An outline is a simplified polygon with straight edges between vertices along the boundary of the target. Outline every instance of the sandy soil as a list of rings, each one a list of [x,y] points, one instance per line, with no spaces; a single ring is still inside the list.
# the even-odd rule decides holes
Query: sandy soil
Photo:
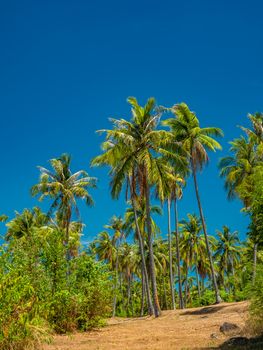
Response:
[[[43,348],[46,350],[127,350],[143,350],[141,349],[162,350],[179,349],[183,350],[190,349],[211,349],[216,348],[221,344],[225,342],[228,338],[219,331],[219,327],[225,322],[230,322],[238,325],[242,328],[244,327],[247,315],[248,302],[240,302],[238,303],[223,303],[219,305],[199,308],[171,311],[163,311],[162,316],[156,319],[148,317],[128,319],[118,318],[110,319],[107,326],[99,330],[85,333],[79,333],[69,336],[56,336],[52,345],[48,345]]]

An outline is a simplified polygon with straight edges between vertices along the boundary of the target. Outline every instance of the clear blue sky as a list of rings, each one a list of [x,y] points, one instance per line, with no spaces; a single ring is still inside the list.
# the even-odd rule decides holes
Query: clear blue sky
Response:
[[[107,170],[89,169],[89,164],[92,157],[98,154],[101,139],[94,131],[109,126],[108,117],[128,117],[130,112],[125,98],[135,95],[143,104],[147,97],[154,96],[159,104],[167,106],[184,101],[196,112],[203,126],[218,126],[224,130],[223,151],[211,156],[210,164],[199,178],[203,205],[210,234],[225,223],[245,235],[247,220],[240,212],[241,205],[237,202],[227,202],[222,180],[218,177],[217,163],[219,158],[227,153],[228,141],[241,133],[236,125],[247,124],[247,112],[263,111],[263,70],[262,1],[225,0],[179,1],[111,1],[49,0],[15,1],[0,1],[0,106],[1,128],[0,147],[1,155],[0,190],[0,212],[12,216],[15,211],[38,204],[37,200],[30,197],[29,189],[38,179],[37,165],[47,166],[47,160],[64,152],[70,153],[73,157],[72,170],[87,169],[90,175],[99,177],[98,190],[92,192],[97,205],[91,209],[80,206],[83,220],[87,224],[84,240],[88,240],[99,231],[112,215],[123,213],[124,201],[115,202],[109,197]],[[190,181],[179,209],[181,218],[188,212],[198,211],[192,185]],[[166,223],[164,218],[159,221],[165,232]]]

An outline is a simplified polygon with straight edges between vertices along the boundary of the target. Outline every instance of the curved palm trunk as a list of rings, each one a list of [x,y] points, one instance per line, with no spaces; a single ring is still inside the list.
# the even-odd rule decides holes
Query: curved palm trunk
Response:
[[[154,313],[155,317],[156,317],[160,316],[161,312],[159,304],[157,288],[155,269],[154,255],[153,251],[152,230],[150,212],[150,199],[149,186],[147,180],[145,182],[145,188],[146,210],[146,219],[148,238],[149,260],[149,269],[151,280],[152,285],[153,301]]]
[[[209,260],[209,262],[211,270],[212,280],[214,288],[216,300],[216,303],[220,303],[222,300],[220,296],[215,274],[212,256],[209,243],[208,238],[205,221],[201,204],[201,202],[198,189],[196,174],[196,169],[194,164],[192,160],[191,163],[193,175],[195,188],[196,196],[198,204],[200,216],[201,217],[202,225],[206,243],[207,252]]]
[[[134,199],[134,195],[132,187],[132,182],[130,178],[129,179],[129,183],[131,194],[132,207],[133,207],[135,221],[136,229],[137,237],[138,235],[140,254],[141,254],[142,264],[145,281],[146,297],[147,297],[148,311],[149,315],[153,315],[154,311],[152,301],[150,290],[148,275],[145,259],[143,241],[140,229],[138,222],[135,200]]]
[[[172,249],[171,230],[171,201],[169,197],[167,201],[168,215],[168,234],[169,252],[169,271],[170,285],[170,289],[172,304],[172,309],[175,310],[175,304],[174,285],[173,268],[172,253]]]
[[[254,286],[256,277],[257,259],[257,250],[258,244],[256,243],[254,243],[253,256],[253,270],[252,283]]]
[[[175,224],[176,228],[175,232],[176,236],[176,245],[177,259],[178,273],[178,277],[179,295],[179,308],[182,309],[184,308],[183,296],[182,289],[181,266],[180,268],[181,257],[180,259],[179,237],[178,218],[177,204],[177,200],[175,197],[174,201],[175,219]]]

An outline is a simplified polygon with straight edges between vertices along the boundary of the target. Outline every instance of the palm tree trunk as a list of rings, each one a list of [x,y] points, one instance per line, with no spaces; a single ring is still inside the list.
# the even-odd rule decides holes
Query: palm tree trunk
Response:
[[[176,196],[174,200],[175,219],[175,223],[176,245],[177,258],[178,276],[179,302],[179,308],[182,309],[184,308],[183,296],[182,289],[182,285],[181,270],[180,263],[181,259],[180,256],[179,237],[178,218],[177,201]]]
[[[199,273],[197,265],[196,267],[196,277],[198,292],[198,296],[200,300],[201,297],[201,292],[200,288]]]
[[[154,313],[155,317],[156,317],[160,316],[161,312],[159,304],[157,288],[155,269],[154,255],[153,248],[152,233],[152,229],[150,211],[150,200],[149,185],[147,181],[147,177],[146,175],[145,188],[146,212],[146,221],[148,237],[149,260],[149,268],[152,286],[153,300]]]
[[[141,286],[142,290],[141,303],[141,307],[140,316],[142,317],[144,314],[144,307],[145,291],[145,278],[143,269],[143,265],[141,268]]]
[[[164,306],[166,310],[168,309],[167,306],[167,297],[166,288],[165,281],[165,277],[163,274],[163,284],[164,298]]]
[[[187,256],[186,266],[186,270],[185,285],[185,300],[184,304],[187,309],[187,302],[188,286],[188,258]]]
[[[150,290],[148,275],[145,259],[144,250],[144,246],[142,237],[140,229],[138,222],[136,207],[133,190],[131,178],[129,176],[129,184],[130,188],[132,205],[134,213],[135,223],[136,227],[136,231],[138,238],[139,242],[139,246],[142,262],[143,271],[145,279],[145,285],[148,308],[148,311],[149,315],[153,315],[154,311],[152,301]]]
[[[252,281],[252,285],[255,285],[256,274],[257,262],[257,251],[258,243],[254,243],[253,254],[253,272]]]
[[[195,191],[199,209],[200,217],[201,217],[202,225],[206,243],[207,252],[209,260],[211,270],[212,280],[214,288],[215,293],[216,301],[217,304],[221,302],[222,300],[220,296],[219,291],[217,284],[213,262],[212,256],[209,243],[208,238],[205,221],[201,204],[201,202],[198,189],[196,174],[196,169],[193,161],[192,159],[191,163],[194,181]]]
[[[172,249],[171,230],[171,201],[169,197],[167,201],[168,215],[168,234],[169,252],[169,271],[170,285],[170,289],[172,304],[172,309],[175,310],[175,304],[174,285],[173,268],[172,253]]]
[[[131,290],[131,282],[130,275],[128,275],[127,278],[127,316],[129,316],[129,308],[130,304]]]
[[[116,252],[116,256],[115,273],[115,278],[114,293],[113,304],[113,308],[112,317],[115,317],[116,311],[117,296],[118,280],[118,259],[119,261],[118,256],[118,248],[117,246]]]
[[[66,233],[65,237],[66,255],[66,265],[67,265],[66,269],[67,283],[69,283],[70,267],[70,261],[71,257],[69,243],[69,230],[71,218],[71,210],[70,205],[67,209],[66,220],[66,225],[65,229]]]

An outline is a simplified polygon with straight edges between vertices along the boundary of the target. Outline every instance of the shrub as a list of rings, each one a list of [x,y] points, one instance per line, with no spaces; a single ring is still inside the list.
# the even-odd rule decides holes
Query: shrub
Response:
[[[251,300],[250,307],[250,317],[248,322],[250,330],[254,333],[258,335],[263,335],[263,266],[262,264],[258,266],[257,270],[257,274],[256,278],[255,285],[250,287],[249,295]]]

